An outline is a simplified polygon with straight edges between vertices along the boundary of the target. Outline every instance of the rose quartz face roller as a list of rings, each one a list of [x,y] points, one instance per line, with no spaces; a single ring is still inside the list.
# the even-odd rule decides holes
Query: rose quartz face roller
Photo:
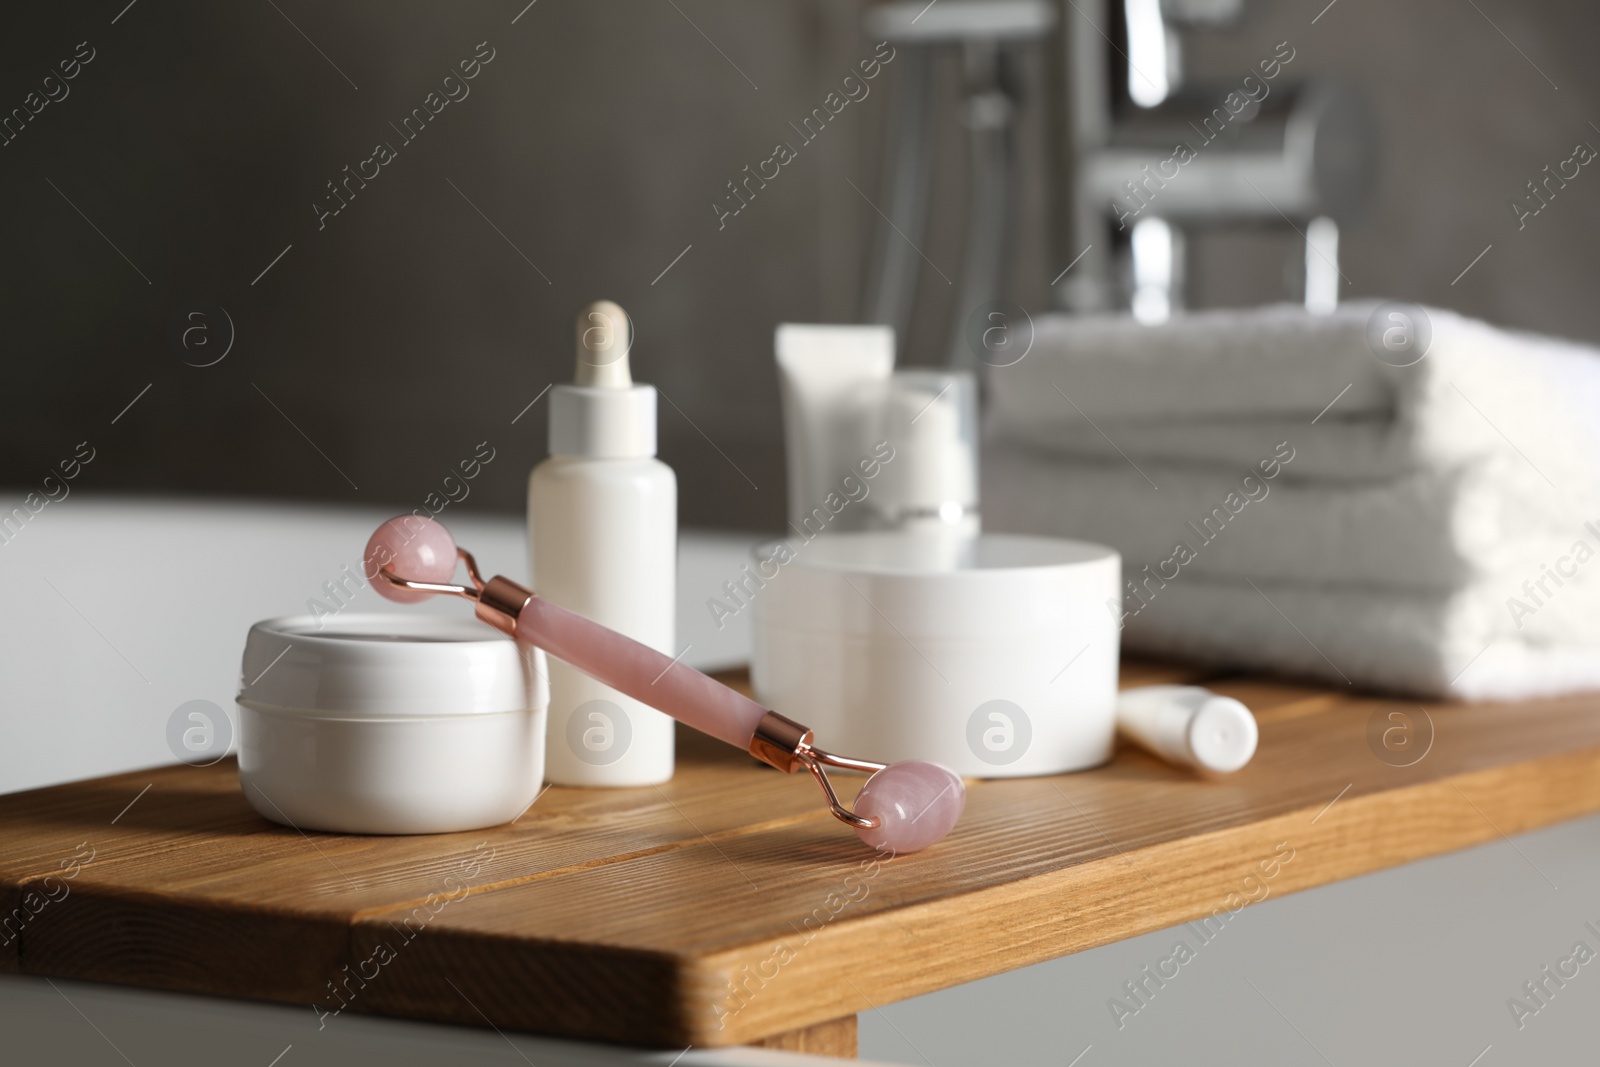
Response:
[[[964,809],[965,785],[954,772],[938,764],[913,760],[890,765],[834,755],[814,746],[812,730],[770,710],[704,674],[626,636],[540,598],[530,590],[500,575],[484,581],[471,554],[457,547],[446,527],[430,519],[403,515],[381,525],[366,546],[366,568],[378,593],[396,602],[413,603],[433,594],[456,595],[474,601],[478,618],[522,642],[537,647],[610,686],[698,730],[737,747],[787,774],[806,768],[819,783],[833,815],[853,828],[865,844],[899,853],[915,852],[937,842],[949,832]],[[853,811],[840,802],[823,767],[872,773],[860,791]],[[458,558],[465,563],[472,586],[451,584]]]

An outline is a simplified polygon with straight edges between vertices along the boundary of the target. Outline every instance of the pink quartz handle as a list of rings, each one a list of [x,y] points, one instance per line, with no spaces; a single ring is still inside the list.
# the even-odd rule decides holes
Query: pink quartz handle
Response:
[[[698,730],[746,751],[767,709],[714,679],[637,641],[534,595],[524,606],[516,619],[514,637],[537,647],[590,676]]]

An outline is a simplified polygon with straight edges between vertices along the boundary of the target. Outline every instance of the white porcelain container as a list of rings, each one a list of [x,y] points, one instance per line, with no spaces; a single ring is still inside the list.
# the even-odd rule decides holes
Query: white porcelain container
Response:
[[[754,570],[765,582],[754,594],[753,686],[762,703],[813,728],[820,747],[878,761],[925,760],[943,763],[965,776],[994,778],[1049,774],[1086,768],[1108,760],[1113,746],[1120,630],[1106,603],[1118,601],[1120,556],[1101,545],[1039,537],[984,535],[974,538],[928,537],[905,533],[844,533],[759,548]]]
[[[266,620],[251,627],[244,652],[239,698],[239,778],[248,801],[265,818],[304,829],[361,834],[415,834],[460,831],[505,823],[518,816],[538,795],[544,772],[547,672],[542,651],[527,650],[475,620],[420,614],[353,614],[317,619],[309,615]]]

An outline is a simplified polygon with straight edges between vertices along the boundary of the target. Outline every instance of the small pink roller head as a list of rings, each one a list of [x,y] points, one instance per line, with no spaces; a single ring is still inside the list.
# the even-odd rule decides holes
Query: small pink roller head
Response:
[[[930,762],[907,761],[890,765],[872,775],[861,789],[853,806],[855,814],[880,820],[878,827],[855,830],[861,839],[872,848],[891,850],[898,855],[918,851],[944,839],[964,810],[965,788],[961,778],[944,766]]]
[[[427,599],[430,594],[396,586],[381,577],[378,571],[386,569],[398,577],[413,581],[433,583],[449,583],[457,567],[456,547],[451,535],[445,527],[434,520],[413,515],[403,515],[383,523],[369,540],[364,557],[364,571],[378,593],[385,598],[402,603],[416,603]]]

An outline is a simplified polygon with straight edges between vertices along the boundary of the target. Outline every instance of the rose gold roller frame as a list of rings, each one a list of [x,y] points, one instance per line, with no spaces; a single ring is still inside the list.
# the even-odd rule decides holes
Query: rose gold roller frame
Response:
[[[823,767],[827,766],[870,774],[885,769],[886,764],[835,755],[813,745],[813,730],[775,712],[768,710],[757,726],[747,750],[751,756],[787,774],[806,768],[821,787],[833,816],[856,829],[875,829],[881,820],[860,816],[842,805]],[[473,586],[419,582],[400,578],[384,567],[378,575],[393,585],[422,592],[463,597],[474,603],[476,616],[485,623],[513,637],[518,616],[536,593],[501,575],[484,580],[471,552],[458,547],[455,553],[465,565]]]

